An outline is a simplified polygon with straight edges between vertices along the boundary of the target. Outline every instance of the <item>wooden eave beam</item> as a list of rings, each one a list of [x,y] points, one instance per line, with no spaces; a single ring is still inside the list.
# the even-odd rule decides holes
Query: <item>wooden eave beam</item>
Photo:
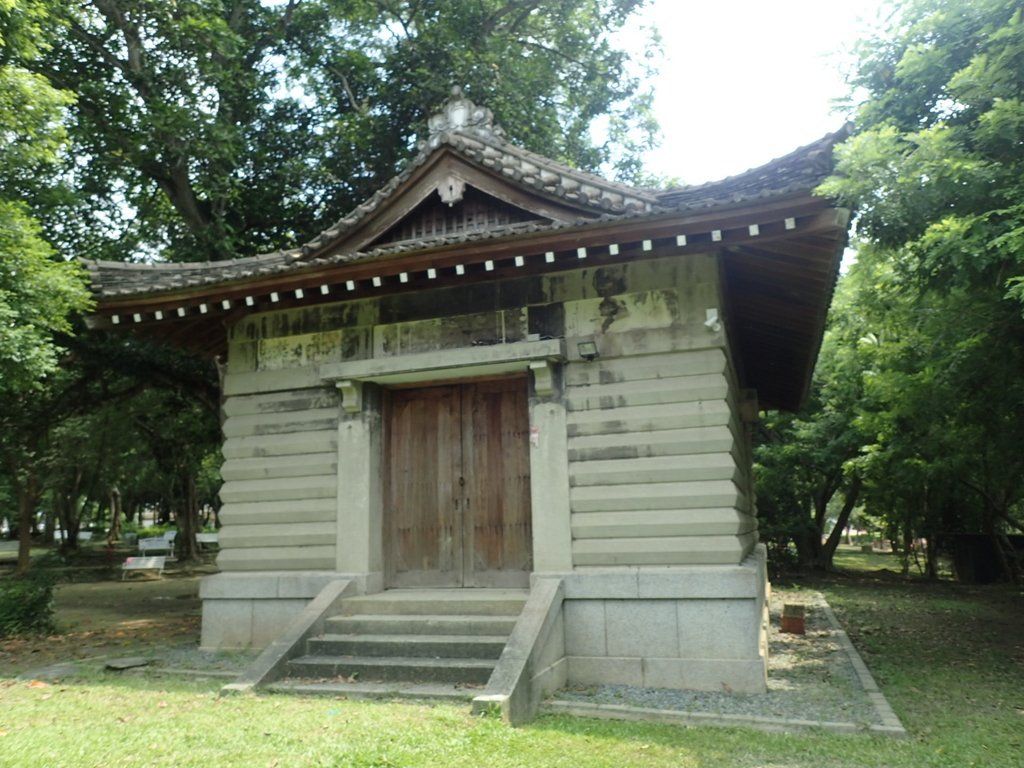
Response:
[[[523,275],[573,268],[574,261],[564,255],[580,248],[593,249],[592,258],[604,264],[715,250],[725,246],[768,242],[845,229],[846,212],[828,207],[828,200],[806,197],[783,204],[775,202],[715,216],[710,214],[688,215],[674,214],[617,221],[493,241],[482,240],[400,254],[384,259],[369,259],[299,268],[288,272],[191,287],[187,289],[100,300],[100,315],[172,312],[179,307],[195,307],[205,302],[213,314],[224,317],[220,302],[227,300],[233,309],[248,297],[265,297],[276,291],[282,300],[272,303],[260,300],[260,311],[331,300],[362,298],[371,295],[465,282],[467,278],[494,279],[512,274]],[[428,269],[450,271],[460,265],[474,273],[428,280],[422,276]],[[529,258],[529,267],[512,267],[501,262],[519,257]],[[330,299],[321,299],[320,285],[334,286]],[[550,251],[561,255],[555,264],[546,263],[543,254]],[[399,286],[397,276],[402,272],[417,278]],[[358,292],[343,289],[347,280],[361,284]],[[362,283],[380,278],[382,286],[364,289]],[[475,274],[486,261],[496,266],[484,274]],[[293,300],[295,290],[309,291],[309,297]],[[748,228],[751,223],[759,224],[759,234],[751,235]],[[786,229],[785,218],[793,218],[796,230]],[[616,244],[619,253],[613,256],[606,251],[610,244]],[[686,236],[686,246],[678,246],[676,237]]]

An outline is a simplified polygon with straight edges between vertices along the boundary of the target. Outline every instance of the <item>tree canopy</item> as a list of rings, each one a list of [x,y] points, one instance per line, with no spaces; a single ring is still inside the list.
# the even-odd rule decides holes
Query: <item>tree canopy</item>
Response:
[[[616,160],[622,175],[639,174],[638,148],[654,140],[648,95],[627,68],[627,58],[608,38],[644,0],[486,0],[470,3],[459,0],[286,0],[192,0],[170,3],[163,0],[59,0],[40,4],[50,13],[37,26],[41,56],[29,50],[18,63],[76,97],[68,125],[74,161],[64,170],[65,197],[39,207],[54,240],[80,257],[192,260],[223,259],[288,247],[312,237],[376,190],[412,152],[417,134],[454,85],[493,110],[498,120],[524,145],[588,169]],[[590,131],[598,119],[608,120],[610,141],[595,143]],[[40,0],[18,0],[28,13]]]
[[[1020,572],[1006,534],[1024,530],[1024,322],[1022,279],[1024,272],[1024,13],[1018,3],[1002,0],[953,3],[943,0],[907,0],[897,5],[887,26],[861,43],[850,85],[867,96],[853,111],[856,134],[837,150],[837,173],[821,189],[857,210],[858,260],[844,279],[832,317],[829,344],[838,345],[857,365],[836,369],[825,354],[817,372],[819,388],[861,392],[847,407],[848,419],[836,425],[827,400],[797,420],[824,430],[830,441],[853,430],[861,442],[843,461],[844,483],[863,479],[862,509],[880,519],[907,552],[917,536],[934,548],[951,534],[974,533],[991,537],[1005,577]],[[806,460],[822,448],[805,438],[806,428],[787,431],[783,444]]]
[[[70,95],[52,88],[45,79],[0,60],[0,393],[27,391],[56,368],[58,349],[53,335],[71,331],[71,313],[85,308],[89,302],[83,274],[74,263],[57,258],[25,200],[48,192],[41,180],[47,178],[60,157],[66,137],[62,122],[65,109],[73,102]],[[16,47],[19,41],[0,25],[0,42]]]

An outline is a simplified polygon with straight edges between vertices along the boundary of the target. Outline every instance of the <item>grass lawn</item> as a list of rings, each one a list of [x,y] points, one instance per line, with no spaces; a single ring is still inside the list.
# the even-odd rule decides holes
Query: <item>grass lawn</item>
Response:
[[[217,697],[220,681],[92,671],[55,683],[14,679],[14,671],[59,657],[44,650],[56,648],[69,658],[81,633],[100,651],[128,653],[159,635],[173,635],[174,642],[194,642],[196,605],[185,589],[194,577],[182,576],[177,586],[187,594],[148,601],[155,615],[130,615],[113,605],[87,625],[88,585],[74,584],[74,598],[58,605],[58,617],[75,615],[78,624],[53,639],[4,645],[0,654],[0,766],[176,766],[362,766],[635,766],[783,768],[975,766],[1024,767],[1024,601],[1019,589],[1003,586],[981,588],[898,578],[898,564],[890,558],[884,570],[865,570],[787,585],[787,589],[813,588],[824,592],[911,735],[905,740],[823,733],[774,734],[745,729],[691,728],[542,716],[527,727],[511,730],[495,719],[473,717],[462,707],[273,696]],[[179,607],[183,623],[176,628],[168,612]],[[145,613],[145,598],[128,602]]]

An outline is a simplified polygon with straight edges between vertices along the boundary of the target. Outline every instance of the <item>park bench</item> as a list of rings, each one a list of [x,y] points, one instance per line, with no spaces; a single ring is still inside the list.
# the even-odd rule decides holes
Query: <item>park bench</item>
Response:
[[[198,545],[204,549],[209,545],[219,545],[218,533],[214,532],[201,532],[196,534],[196,540]]]
[[[134,571],[157,571],[158,576],[162,575],[166,562],[166,556],[161,555],[159,556],[146,556],[128,557],[122,567],[122,581],[126,578],[129,572]]]
[[[158,537],[152,537],[139,539],[138,544],[138,549],[141,555],[146,555],[154,551],[159,551],[171,554],[174,550],[174,543],[176,536],[176,531],[169,531]]]

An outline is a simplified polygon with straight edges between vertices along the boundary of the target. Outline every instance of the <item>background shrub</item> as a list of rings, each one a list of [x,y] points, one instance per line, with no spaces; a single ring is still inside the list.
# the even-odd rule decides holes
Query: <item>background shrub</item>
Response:
[[[48,573],[31,573],[25,576],[13,576],[0,579],[0,638],[24,634],[44,634],[55,631],[53,602],[54,578]]]

